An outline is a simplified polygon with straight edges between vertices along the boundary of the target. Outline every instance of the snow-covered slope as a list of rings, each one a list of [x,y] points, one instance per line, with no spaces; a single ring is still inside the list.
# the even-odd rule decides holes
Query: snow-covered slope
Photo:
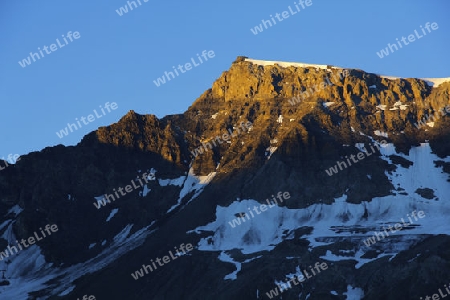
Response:
[[[388,156],[395,154],[411,161],[413,165],[406,169],[398,164],[396,170],[387,175],[397,190],[402,187],[402,192],[391,191],[396,194],[369,200],[360,204],[354,204],[346,202],[346,195],[336,199],[332,205],[320,204],[315,204],[303,209],[289,209],[277,206],[268,209],[243,222],[239,225],[231,226],[238,213],[246,213],[255,206],[259,207],[260,203],[253,199],[237,200],[226,207],[217,206],[215,221],[190,231],[198,234],[211,233],[206,237],[201,239],[198,245],[198,249],[204,251],[226,251],[238,248],[244,254],[250,254],[262,251],[271,251],[278,244],[285,239],[292,239],[294,230],[307,226],[312,227],[313,231],[306,237],[309,241],[312,248],[332,242],[333,239],[345,237],[362,240],[373,235],[375,231],[381,231],[384,224],[401,223],[402,218],[407,221],[413,211],[423,211],[426,216],[418,220],[412,219],[416,226],[391,234],[399,239],[395,246],[390,245],[380,255],[372,259],[365,259],[361,258],[367,250],[361,241],[360,247],[352,256],[346,255],[341,257],[328,253],[323,259],[332,261],[353,259],[359,261],[357,268],[368,262],[386,255],[394,256],[401,250],[409,249],[411,237],[422,234],[443,234],[450,235],[450,224],[447,216],[450,212],[450,185],[447,181],[448,175],[442,172],[441,167],[436,167],[433,161],[442,160],[431,152],[429,144],[425,143],[419,147],[411,148],[409,155],[397,154],[392,143],[381,149],[383,159],[392,164]],[[420,188],[427,188],[432,189],[436,198],[431,200],[423,198],[415,191]],[[232,262],[232,258],[229,254],[226,261]],[[219,258],[225,258],[224,253],[220,252]],[[450,157],[443,161],[450,161]]]
[[[8,280],[10,281],[10,285],[0,287],[0,299],[28,299],[29,293],[51,287],[52,293],[50,294],[63,296],[68,294],[75,288],[74,281],[84,275],[98,271],[128,252],[142,244],[147,236],[153,232],[148,230],[154,223],[130,235],[133,225],[129,225],[116,235],[112,243],[107,247],[97,256],[85,262],[67,268],[61,267],[54,267],[53,264],[46,263],[39,247],[34,245],[16,254],[9,266]],[[48,299],[47,296],[35,300],[41,300]]]
[[[110,244],[106,246],[106,241],[90,244],[89,250],[101,243],[101,253],[84,262],[69,267],[61,266],[56,267],[51,263],[47,263],[39,246],[33,245],[8,258],[8,267],[7,278],[10,284],[6,286],[0,286],[0,299],[28,299],[30,293],[50,289],[50,295],[66,296],[70,294],[76,286],[72,282],[83,276],[95,272],[104,268],[132,250],[143,244],[146,238],[158,229],[151,228],[157,222],[152,220],[151,224],[131,233],[134,224],[128,224],[114,237]],[[190,168],[189,174],[175,179],[157,179],[162,187],[173,185],[180,187],[180,192],[178,201],[167,213],[181,205],[181,200],[187,195],[194,192],[186,205],[202,193],[204,188],[212,181],[216,173],[214,172],[206,176],[196,176]],[[9,235],[15,240],[12,228],[16,217],[23,211],[18,205],[8,211],[7,215],[14,218],[6,220],[0,225],[0,229],[7,228],[2,237],[7,240]],[[120,209],[114,208],[104,222],[110,222]],[[145,197],[150,190],[145,184],[141,195]],[[38,300],[48,299],[48,296],[35,299]],[[103,196],[94,197],[98,202]],[[152,175],[158,172],[152,168]],[[157,180],[153,177],[149,180]]]

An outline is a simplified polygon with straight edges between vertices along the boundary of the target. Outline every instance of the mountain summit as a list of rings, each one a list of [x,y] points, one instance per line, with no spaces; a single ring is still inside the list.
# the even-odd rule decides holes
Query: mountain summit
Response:
[[[56,146],[22,156],[20,161],[0,172],[0,267],[6,275],[0,290],[0,299],[71,299],[88,294],[100,299],[270,299],[281,295],[285,299],[410,299],[436,293],[449,279],[450,226],[445,212],[450,212],[449,192],[450,156],[450,79],[393,78],[354,69],[322,65],[253,60],[240,56],[184,113],[159,118],[130,111],[116,123],[87,134],[75,147]],[[58,232],[21,251],[11,252],[16,242],[30,237],[47,224],[57,224]],[[143,183],[128,189],[135,180]]]

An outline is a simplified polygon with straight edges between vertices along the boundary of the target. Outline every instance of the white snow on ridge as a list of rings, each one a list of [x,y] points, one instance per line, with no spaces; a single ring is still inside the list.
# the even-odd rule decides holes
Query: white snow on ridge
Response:
[[[254,64],[265,66],[269,66],[277,64],[281,66],[282,67],[287,68],[291,66],[295,67],[304,68],[311,67],[323,69],[327,69],[330,67],[327,65],[309,64],[305,63],[293,62],[273,61],[258,60],[245,58],[245,61],[250,62]]]
[[[245,61],[250,62],[257,65],[266,66],[272,66],[276,64],[284,68],[292,67],[304,68],[313,67],[315,68],[328,70],[333,69],[343,69],[345,68],[328,65],[310,64],[298,62],[271,61],[251,59],[247,58],[246,57]],[[428,85],[433,87],[437,87],[443,83],[450,81],[450,77],[446,78],[418,78],[425,81],[426,81]],[[377,74],[379,77],[391,80],[402,79],[402,77],[388,76]],[[376,88],[376,84],[368,87],[371,88]]]
[[[377,74],[379,77],[391,80],[394,80],[401,79],[401,77],[390,76],[386,76],[378,74]]]
[[[443,83],[445,82],[449,82],[450,81],[450,77],[446,78],[420,78],[425,81],[426,81],[429,86],[433,87],[437,87]]]
[[[429,86],[434,87],[434,88],[439,86],[440,85],[445,82],[450,82],[450,77],[446,77],[448,78],[416,78],[419,79],[424,80]],[[385,76],[377,74],[378,75],[382,78],[385,78],[391,80],[401,79],[405,79],[406,78],[390,76]]]

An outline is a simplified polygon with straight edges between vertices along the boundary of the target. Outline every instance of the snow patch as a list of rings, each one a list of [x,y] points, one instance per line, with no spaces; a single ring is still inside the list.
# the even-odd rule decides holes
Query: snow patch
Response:
[[[146,184],[144,184],[142,194],[141,193],[142,197],[146,197],[146,195],[152,190],[146,186],[148,185]]]
[[[278,123],[282,124],[283,120],[283,116],[281,115],[280,114],[277,120]]]
[[[112,210],[106,221],[107,222],[109,222],[114,215],[118,212],[118,209],[116,208]]]
[[[349,285],[347,287],[347,292],[342,293],[347,296],[346,300],[360,300],[364,298],[364,291],[360,288],[353,287]]]
[[[408,168],[399,167],[386,175],[395,187],[401,187],[408,195],[398,194],[376,197],[370,201],[364,201],[360,204],[354,204],[346,202],[346,195],[335,199],[335,202],[329,205],[317,203],[302,209],[292,209],[276,206],[264,212],[264,216],[255,217],[233,228],[228,224],[236,218],[235,214],[261,204],[257,200],[250,199],[235,201],[226,207],[216,206],[215,221],[190,231],[199,234],[210,233],[199,240],[198,247],[199,251],[222,251],[238,249],[244,254],[249,254],[265,250],[270,251],[278,244],[289,236],[292,231],[302,227],[312,227],[313,231],[304,237],[310,242],[312,247],[329,244],[324,238],[329,237],[355,237],[353,230],[344,230],[336,231],[335,226],[357,227],[361,229],[368,228],[367,233],[359,230],[358,237],[362,239],[373,236],[374,228],[380,229],[386,223],[397,223],[408,214],[415,210],[424,212],[425,216],[417,222],[417,226],[406,231],[400,231],[389,235],[392,236],[406,238],[420,234],[445,234],[450,235],[450,225],[446,216],[450,215],[450,201],[445,201],[450,193],[450,186],[447,181],[449,175],[442,172],[442,167],[435,167],[434,160],[444,160],[432,153],[429,144],[425,143],[418,147],[412,147],[408,155],[396,152],[392,143],[380,148],[381,158],[391,164],[389,156],[394,154],[405,158],[414,163]],[[344,256],[338,256],[327,252],[326,259],[346,260],[351,259],[358,261],[358,268],[371,260],[360,258],[365,254],[361,251],[355,253],[354,257]],[[415,192],[417,188],[431,188],[440,201],[431,201],[424,199]],[[394,255],[396,252],[386,253],[381,255]]]
[[[184,178],[183,187],[180,192],[177,204],[173,205],[167,212],[168,213],[172,211],[181,204],[182,199],[190,192],[195,190],[195,194],[191,198],[188,203],[197,197],[210,182],[212,181],[216,174],[216,172],[209,173],[207,176],[196,176],[193,171],[193,168],[191,167],[187,176]]]
[[[223,261],[224,262],[228,262],[236,265],[236,270],[233,272],[229,274],[224,277],[224,280],[230,279],[231,280],[236,280],[237,278],[237,274],[240,270],[241,272],[241,263],[237,262],[234,261],[231,256],[225,253],[223,250],[219,256],[219,260]]]
[[[115,261],[120,257],[139,246],[144,242],[146,237],[154,231],[147,230],[153,223],[130,235],[130,231],[133,225],[128,225],[119,233],[114,237],[114,242],[101,253],[95,257],[85,262],[77,264],[67,268],[54,268],[52,263],[47,263],[39,247],[35,244],[17,253],[11,260],[8,273],[10,284],[9,286],[0,286],[1,299],[29,299],[29,292],[47,290],[49,294],[45,294],[42,299],[48,299],[50,295],[54,296],[58,295],[63,296],[68,294],[73,290],[75,286],[73,282],[82,276],[92,273],[102,269],[106,266]]]
[[[19,215],[23,210],[19,205],[16,205],[14,206],[10,209],[8,211],[6,215],[13,214],[15,214],[15,216]]]
[[[159,185],[162,186],[166,186],[170,185],[179,186],[181,187],[182,186],[184,181],[186,177],[185,176],[181,176],[181,177],[173,179],[158,179]]]
[[[450,81],[450,77],[446,78],[420,78],[425,81],[430,86],[434,88],[438,87],[440,85],[445,82],[449,82]]]
[[[380,136],[387,138],[388,138],[388,133],[380,131],[381,130],[375,130],[374,133],[375,135]]]
[[[272,155],[277,149],[277,147],[275,147],[269,146],[271,147],[267,147],[266,149],[265,156],[268,158],[266,159],[270,159]]]

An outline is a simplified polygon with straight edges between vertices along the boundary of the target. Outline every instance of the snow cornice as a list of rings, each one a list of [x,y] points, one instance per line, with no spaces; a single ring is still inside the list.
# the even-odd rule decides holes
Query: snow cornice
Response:
[[[276,64],[284,68],[292,67],[305,68],[311,67],[321,69],[327,70],[334,69],[351,69],[349,68],[344,68],[336,66],[330,65],[326,65],[312,64],[297,62],[270,61],[245,58],[244,62],[245,61],[249,62],[253,64],[264,66],[272,66]],[[445,78],[417,78],[425,81],[429,86],[433,87],[437,87],[445,82],[450,82],[450,77]],[[373,73],[383,78],[391,80],[402,79],[407,79],[402,77],[389,76]]]

